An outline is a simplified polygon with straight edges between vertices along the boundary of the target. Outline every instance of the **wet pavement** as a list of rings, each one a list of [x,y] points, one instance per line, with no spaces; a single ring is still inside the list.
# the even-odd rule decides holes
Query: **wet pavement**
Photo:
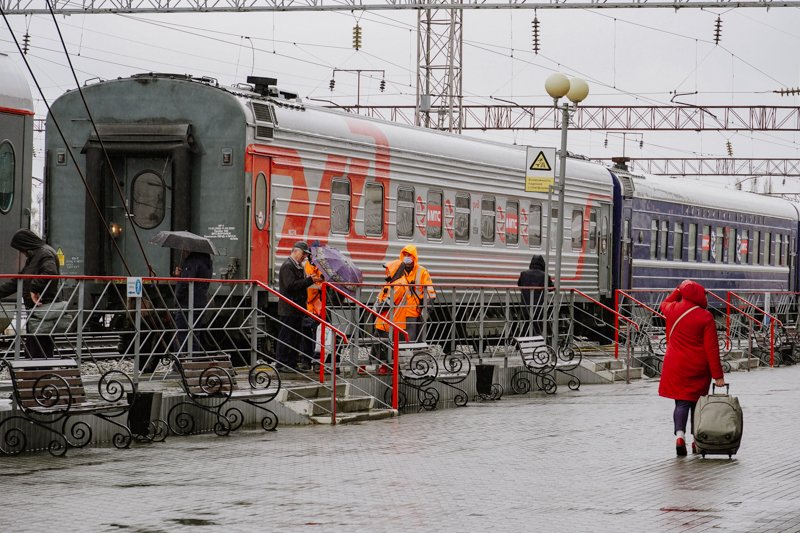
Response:
[[[745,415],[744,439],[737,458],[674,457],[670,401],[657,397],[657,382],[584,386],[577,392],[562,390],[555,396],[505,397],[500,402],[471,403],[465,408],[421,413],[356,425],[281,427],[277,432],[243,431],[225,439],[213,436],[171,437],[163,444],[138,446],[122,451],[104,448],[71,450],[65,459],[40,454],[0,459],[0,485],[3,489],[2,530],[15,532],[53,529],[75,531],[392,531],[405,530],[474,531],[492,528],[498,531],[720,531],[753,532],[800,531],[800,413],[800,366],[730,374],[731,392],[739,396]]]

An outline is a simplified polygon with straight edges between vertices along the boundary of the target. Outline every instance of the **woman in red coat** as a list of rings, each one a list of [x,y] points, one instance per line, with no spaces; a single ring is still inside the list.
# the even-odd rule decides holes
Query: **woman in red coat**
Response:
[[[690,280],[685,280],[661,303],[661,310],[666,318],[667,346],[659,387],[659,396],[675,399],[674,422],[677,455],[683,456],[687,455],[685,436],[686,427],[689,413],[693,414],[695,406],[700,397],[708,393],[709,385],[713,378],[717,386],[725,386],[724,377],[720,361],[716,325],[712,315],[707,309],[707,301],[704,288],[698,283]]]

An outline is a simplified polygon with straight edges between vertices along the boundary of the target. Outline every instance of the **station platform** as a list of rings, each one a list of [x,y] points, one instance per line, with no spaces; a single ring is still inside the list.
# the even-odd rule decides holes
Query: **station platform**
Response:
[[[0,459],[0,475],[9,489],[4,494],[4,524],[15,531],[34,531],[65,524],[75,531],[188,531],[204,525],[203,531],[474,531],[479,529],[533,531],[716,531],[755,532],[800,531],[800,466],[797,456],[800,365],[733,373],[727,376],[744,409],[745,422],[743,443],[736,458],[675,457],[671,424],[672,402],[657,396],[657,380],[582,386],[580,390],[550,395],[509,396],[495,402],[472,402],[465,408],[411,414],[362,424],[285,426],[276,432],[240,431],[227,438],[201,434],[121,451],[110,448],[72,449],[65,459],[39,454]]]

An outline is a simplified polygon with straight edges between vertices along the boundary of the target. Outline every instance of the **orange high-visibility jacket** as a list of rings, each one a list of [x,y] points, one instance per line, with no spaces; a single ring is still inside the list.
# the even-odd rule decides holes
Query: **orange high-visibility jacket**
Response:
[[[307,310],[313,313],[317,316],[321,316],[322,306],[321,291],[319,285],[311,285],[307,290]],[[307,276],[311,277],[318,276],[322,277],[323,276],[321,271],[309,261],[307,261],[304,268]]]
[[[436,298],[436,293],[432,285],[432,280],[427,269],[419,264],[417,249],[414,245],[407,245],[401,251],[399,259],[387,265],[387,276],[391,276],[399,268],[403,268],[403,259],[408,255],[414,260],[412,269],[384,287],[378,297],[378,301],[383,302],[393,293],[393,313],[388,318],[405,330],[407,318],[415,318],[421,315],[424,297],[426,293],[429,299]],[[376,323],[376,328],[388,332],[389,326],[385,321],[379,319]]]

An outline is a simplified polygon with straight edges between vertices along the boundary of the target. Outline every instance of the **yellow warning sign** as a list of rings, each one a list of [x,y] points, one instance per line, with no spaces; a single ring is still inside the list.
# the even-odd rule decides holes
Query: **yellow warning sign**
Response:
[[[531,165],[530,164],[529,170],[551,171],[552,170],[551,166],[546,157],[543,151],[539,151],[538,155],[536,157]]]
[[[60,246],[57,250],[56,254],[58,261],[60,267],[63,267],[65,264],[65,256]]]
[[[554,186],[554,178],[534,178],[526,177],[526,192],[534,192],[547,193],[550,188]]]
[[[555,148],[536,147],[528,146],[527,149],[525,175],[525,192],[547,192],[553,185],[555,176],[554,165],[556,152]]]

